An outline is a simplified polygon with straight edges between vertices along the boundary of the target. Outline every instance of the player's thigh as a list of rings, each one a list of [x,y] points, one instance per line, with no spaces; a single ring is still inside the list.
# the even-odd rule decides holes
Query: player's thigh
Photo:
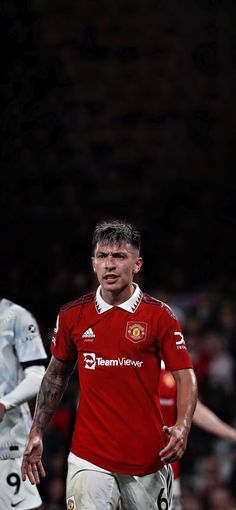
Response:
[[[143,476],[116,475],[120,486],[122,510],[169,510],[171,507],[172,494],[173,474],[172,469],[168,464],[155,473]]]
[[[31,485],[28,478],[24,483],[21,478],[21,458],[12,459],[0,460],[0,508],[12,508],[16,507],[19,510],[29,510],[39,508],[42,502],[37,489],[36,486]]]
[[[120,496],[118,485],[114,476],[103,472],[88,470],[79,470],[79,468],[72,463],[68,463],[68,471],[66,487],[66,494],[67,510],[117,510]]]
[[[182,510],[181,493],[180,481],[178,480],[174,480],[173,485],[173,496],[172,501],[171,510]]]

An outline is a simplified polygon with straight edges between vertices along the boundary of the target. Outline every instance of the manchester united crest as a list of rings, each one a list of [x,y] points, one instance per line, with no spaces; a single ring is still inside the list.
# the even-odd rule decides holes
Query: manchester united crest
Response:
[[[126,338],[134,343],[137,343],[145,340],[147,335],[147,326],[148,326],[146,322],[139,322],[129,321],[127,322],[126,333]]]
[[[76,507],[75,498],[76,497],[72,496],[68,498],[67,501],[67,510],[76,510]]]

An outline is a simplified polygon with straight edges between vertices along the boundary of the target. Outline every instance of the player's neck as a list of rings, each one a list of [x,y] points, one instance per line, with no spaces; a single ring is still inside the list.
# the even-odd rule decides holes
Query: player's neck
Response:
[[[117,306],[125,302],[131,297],[135,290],[135,287],[131,282],[130,285],[126,287],[119,292],[114,292],[105,290],[101,288],[101,295],[104,300],[105,301],[109,304],[113,306]]]

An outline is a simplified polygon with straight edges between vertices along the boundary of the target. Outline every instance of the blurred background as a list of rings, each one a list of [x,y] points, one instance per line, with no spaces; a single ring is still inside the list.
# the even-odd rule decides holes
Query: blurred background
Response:
[[[123,218],[135,223],[142,233],[144,264],[139,283],[144,290],[165,301],[175,309],[182,325],[198,378],[200,399],[223,419],[236,426],[235,386],[236,338],[235,218],[236,202],[235,166],[236,0],[145,0],[78,1],[74,0],[2,0],[0,5],[1,73],[1,178],[0,201],[1,262],[0,281],[1,294],[32,311],[39,323],[44,343],[49,355],[51,334],[59,307],[97,286],[90,271],[91,235],[96,222],[108,218]],[[216,439],[193,426],[187,451],[181,465],[184,510],[234,510],[236,506],[236,449],[232,443]],[[79,392],[77,377],[75,373],[59,411],[55,416],[45,439],[45,463],[47,477],[40,487],[46,510],[63,510],[66,462]]]

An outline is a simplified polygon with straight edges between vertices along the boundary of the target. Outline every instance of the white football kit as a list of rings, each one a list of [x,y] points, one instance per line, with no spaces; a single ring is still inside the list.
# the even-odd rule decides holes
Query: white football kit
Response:
[[[42,503],[36,487],[32,487],[29,482],[22,482],[20,472],[21,458],[24,451],[32,421],[29,407],[27,402],[20,405],[14,404],[18,397],[17,389],[27,376],[31,366],[40,364],[42,359],[42,366],[47,356],[41,338],[36,320],[26,309],[6,299],[1,299],[0,304],[0,403],[4,404],[7,410],[0,424],[0,467],[1,471],[0,486],[0,508],[10,508],[15,506],[19,510],[26,510],[37,507]],[[38,376],[37,369],[43,369],[39,365],[35,370],[35,375],[31,375],[33,388]],[[36,392],[29,387],[26,394],[32,397]],[[24,400],[25,387],[22,386],[22,400]],[[35,388],[40,385],[37,381]]]

